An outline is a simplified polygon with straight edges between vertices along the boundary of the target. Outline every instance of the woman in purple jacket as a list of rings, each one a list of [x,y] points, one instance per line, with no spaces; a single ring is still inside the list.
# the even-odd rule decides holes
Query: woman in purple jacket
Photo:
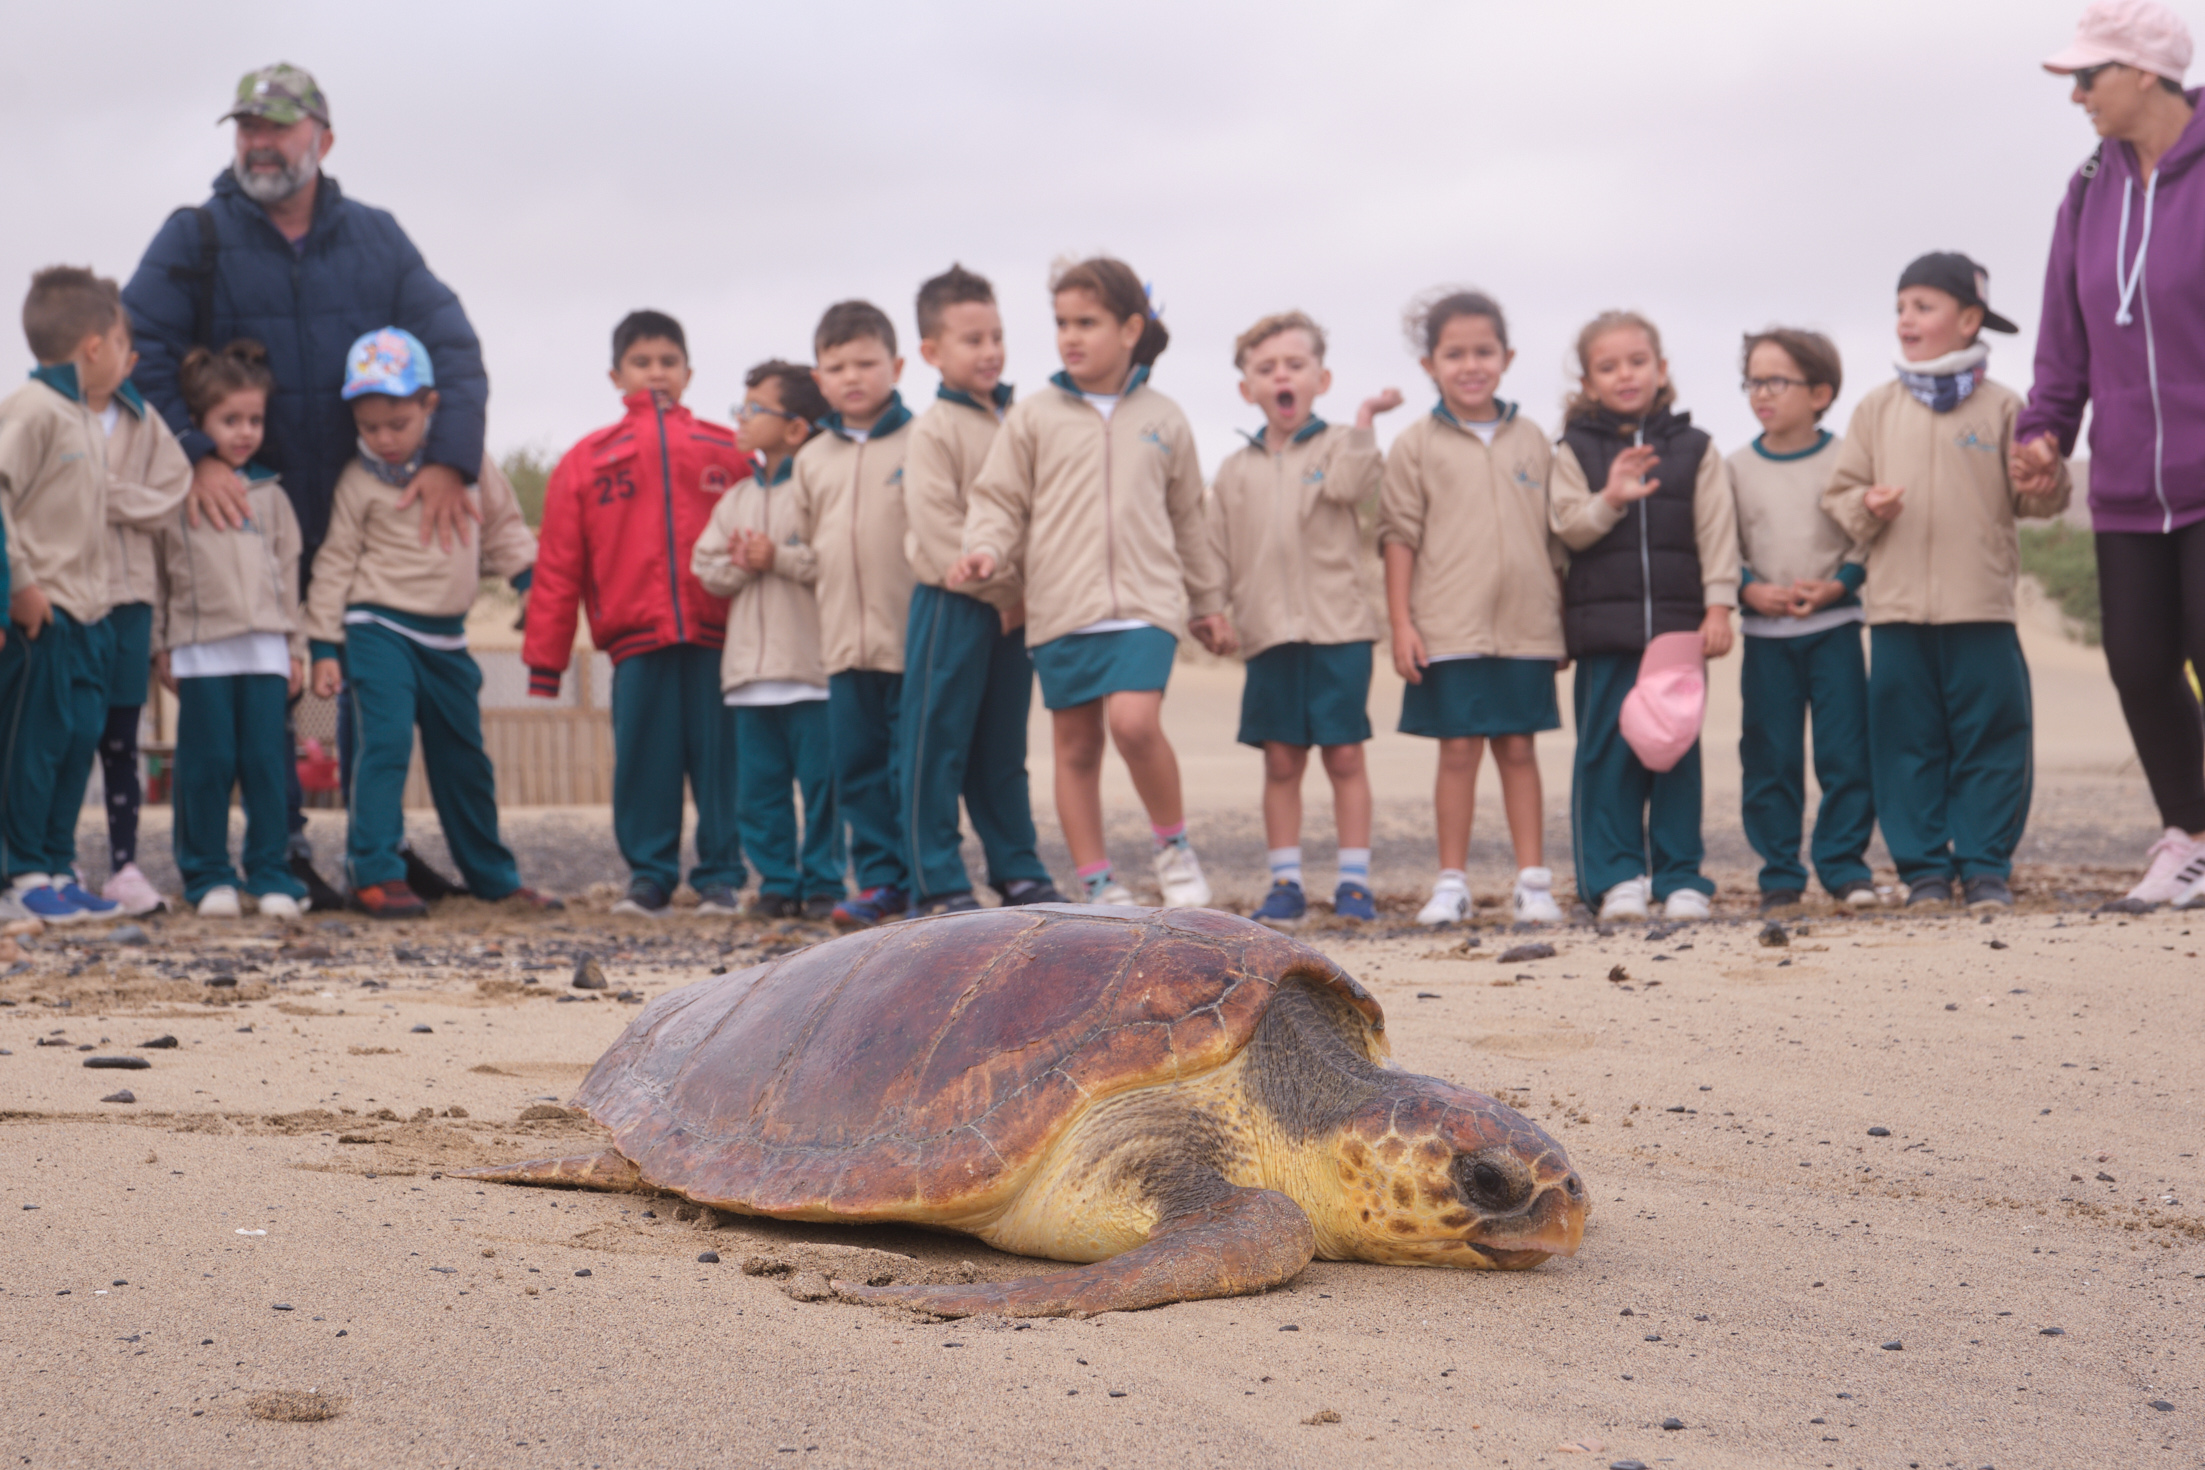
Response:
[[[2060,212],[2050,254],[2032,392],[2016,427],[2012,477],[2023,492],[2050,487],[2061,454],[2072,454],[2086,405],[2092,409],[2089,501],[2095,534],[2106,655],[2131,734],[2166,830],[2151,851],[2148,872],[2127,898],[2133,907],[2205,904],[2205,723],[2183,664],[2205,671],[2205,122],[2198,119],[2199,92],[2181,90],[2193,47],[2184,22],[2156,0],[2094,0],[2072,44],[2043,65],[2072,79],[2073,95],[2105,142],[2074,177]]]

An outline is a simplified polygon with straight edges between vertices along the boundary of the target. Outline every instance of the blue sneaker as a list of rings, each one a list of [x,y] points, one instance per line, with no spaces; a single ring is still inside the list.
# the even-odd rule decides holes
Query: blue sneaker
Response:
[[[903,891],[892,886],[880,885],[863,891],[855,897],[836,905],[830,916],[832,922],[845,927],[868,927],[904,917],[909,905],[908,897]]]
[[[1336,888],[1333,900],[1336,915],[1341,918],[1361,922],[1375,922],[1376,916],[1373,893],[1366,887],[1353,881],[1341,881]]]
[[[115,916],[120,908],[119,903],[103,898],[88,891],[73,879],[59,886],[59,891],[64,899],[74,904],[83,911],[88,919],[99,919]]]
[[[69,900],[42,875],[25,875],[17,880],[13,895],[27,914],[50,926],[68,925],[84,921],[92,916]]]
[[[1307,902],[1301,883],[1290,880],[1279,880],[1274,882],[1263,902],[1252,916],[1258,922],[1275,928],[1286,929],[1297,927],[1303,922],[1307,912]]]

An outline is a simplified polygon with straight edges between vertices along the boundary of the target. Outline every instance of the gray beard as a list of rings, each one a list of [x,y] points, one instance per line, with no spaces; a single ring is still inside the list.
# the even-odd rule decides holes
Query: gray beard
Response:
[[[252,171],[242,159],[233,163],[232,173],[241,190],[250,198],[264,206],[280,203],[294,196],[318,174],[318,161],[310,157],[302,157],[273,173]]]

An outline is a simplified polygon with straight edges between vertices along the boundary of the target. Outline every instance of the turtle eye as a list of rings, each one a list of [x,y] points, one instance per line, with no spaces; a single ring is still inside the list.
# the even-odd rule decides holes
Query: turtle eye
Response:
[[[1503,1211],[1519,1206],[1530,1193],[1530,1182],[1521,1167],[1510,1168],[1510,1161],[1482,1154],[1457,1156],[1452,1170],[1457,1187],[1468,1204],[1485,1211]]]

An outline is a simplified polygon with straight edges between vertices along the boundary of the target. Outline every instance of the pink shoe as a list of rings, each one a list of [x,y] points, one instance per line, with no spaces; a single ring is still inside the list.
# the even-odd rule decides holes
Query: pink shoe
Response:
[[[2126,896],[2129,901],[2152,906],[2177,901],[2186,882],[2185,866],[2205,852],[2205,844],[2196,843],[2182,829],[2170,827],[2149,851],[2150,862],[2145,876]]]
[[[166,902],[134,862],[119,870],[108,880],[101,892],[102,897],[119,905],[121,913],[131,916],[143,915],[163,908]]]

